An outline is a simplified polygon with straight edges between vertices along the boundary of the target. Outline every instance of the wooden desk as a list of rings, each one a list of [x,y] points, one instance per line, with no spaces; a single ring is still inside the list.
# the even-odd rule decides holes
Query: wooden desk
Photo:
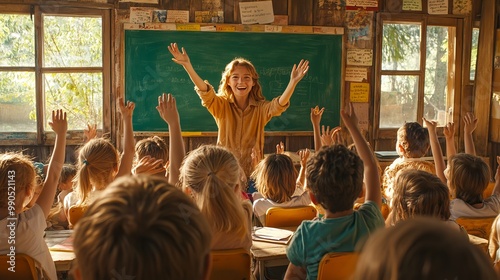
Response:
[[[56,267],[56,271],[60,272],[63,271],[70,271],[72,261],[75,259],[75,254],[71,251],[51,251],[50,252]],[[61,230],[57,231],[46,231],[45,238],[44,238],[49,248],[64,241],[72,234],[73,230]]]
[[[286,255],[286,250],[288,245],[283,244],[260,241],[253,240],[252,246],[250,251],[254,259],[256,260],[259,271],[260,279],[265,280],[265,268],[268,267],[284,266],[288,266],[289,261]],[[298,228],[296,227],[286,227],[282,229],[294,231]]]

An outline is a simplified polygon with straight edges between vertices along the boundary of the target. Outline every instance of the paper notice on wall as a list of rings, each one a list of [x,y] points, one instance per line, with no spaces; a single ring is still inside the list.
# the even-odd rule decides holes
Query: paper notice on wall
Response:
[[[403,0],[403,8],[401,8],[405,11],[422,11],[422,0]]]
[[[158,4],[158,0],[119,0],[119,2],[130,2],[139,3],[154,4]]]
[[[347,52],[347,65],[360,66],[371,66],[372,64],[373,54],[373,50],[369,49],[348,49]]]
[[[364,81],[362,80],[367,80],[367,69],[365,68],[348,67],[346,68],[345,77],[345,81],[360,82]]]
[[[448,14],[448,0],[428,0],[428,13],[431,14]]]
[[[136,7],[131,7],[130,10],[130,23],[145,23],[152,22],[152,11],[154,11],[150,8]]]
[[[240,2],[239,4],[241,20],[241,24],[265,24],[274,22],[274,15],[273,10],[272,1],[260,1],[256,2]]]
[[[350,102],[369,102],[369,92],[370,86],[369,88],[370,83],[350,83]]]
[[[353,108],[356,115],[358,119],[358,126],[362,132],[363,136],[369,128],[369,103],[353,103]]]
[[[378,6],[378,0],[347,0],[345,5],[347,6],[345,7],[358,7],[373,8],[377,8]]]
[[[188,23],[189,21],[189,11],[187,10],[167,10],[167,17],[166,22],[175,23]]]

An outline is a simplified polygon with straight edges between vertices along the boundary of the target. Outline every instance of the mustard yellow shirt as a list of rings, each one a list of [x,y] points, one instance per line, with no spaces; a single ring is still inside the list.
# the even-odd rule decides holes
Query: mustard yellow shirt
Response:
[[[258,101],[250,97],[249,101],[249,105],[245,110],[241,110],[234,102],[234,97],[227,98],[216,94],[214,88],[206,81],[209,91],[202,91],[195,86],[195,90],[201,99],[203,106],[207,108],[214,118],[218,128],[218,135],[217,144],[228,148],[235,156],[238,160],[246,175],[249,176],[253,170],[251,154],[254,147],[262,153],[264,146],[264,128],[269,121],[275,116],[279,116],[289,107],[289,103],[284,106],[279,105],[278,96],[270,101],[266,100]]]

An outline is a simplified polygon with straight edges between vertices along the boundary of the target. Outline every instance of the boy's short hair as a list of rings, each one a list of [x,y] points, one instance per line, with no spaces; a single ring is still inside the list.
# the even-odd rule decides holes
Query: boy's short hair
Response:
[[[167,143],[161,138],[157,136],[152,136],[154,137],[149,137],[141,140],[136,143],[135,148],[135,153],[137,161],[141,159],[145,156],[150,156],[157,159],[162,159],[164,166],[168,162],[169,152]]]
[[[397,140],[399,144],[403,147],[404,151],[404,156],[410,158],[419,158],[424,156],[428,151],[430,147],[430,143],[428,129],[423,127],[417,122],[407,122],[398,129],[397,136]]]
[[[453,195],[471,205],[474,204],[483,202],[483,193],[488,185],[490,177],[490,173],[488,165],[479,157],[473,155],[462,153],[453,155],[449,160],[449,185]]]
[[[362,191],[364,166],[360,157],[343,145],[335,145],[333,146],[327,146],[323,147],[308,161],[306,174],[307,186],[314,195],[318,203],[333,213],[352,209],[355,201]]]
[[[126,176],[116,180],[107,187],[103,194],[88,209],[75,228],[74,244],[77,266],[83,279],[110,279],[128,276],[138,279],[202,279],[207,272],[210,262],[211,229],[191,198],[162,178],[151,176]]]
[[[406,279],[410,280],[425,279],[497,279],[490,259],[479,247],[470,243],[467,237],[460,231],[436,219],[427,217],[419,217],[403,221],[392,227],[384,228],[379,230],[369,237],[361,252],[353,279]]]

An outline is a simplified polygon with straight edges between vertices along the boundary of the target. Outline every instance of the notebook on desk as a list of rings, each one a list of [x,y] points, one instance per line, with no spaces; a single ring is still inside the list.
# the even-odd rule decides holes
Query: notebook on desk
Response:
[[[54,245],[50,247],[49,246],[49,250],[54,251],[62,251],[73,252],[73,236],[70,236],[60,243]]]
[[[374,151],[375,154],[378,159],[395,159],[399,157],[398,153],[395,151]]]
[[[288,230],[284,229],[268,227],[263,227],[255,230],[252,235],[252,240],[256,241],[271,242],[271,243],[288,244],[291,239],[293,235],[293,231]]]

